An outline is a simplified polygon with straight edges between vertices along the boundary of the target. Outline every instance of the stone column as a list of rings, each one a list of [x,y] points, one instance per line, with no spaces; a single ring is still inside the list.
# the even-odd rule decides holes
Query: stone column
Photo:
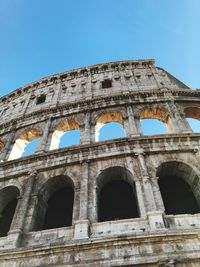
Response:
[[[55,106],[58,106],[59,104],[60,97],[62,89],[62,83],[61,79],[57,79],[54,84],[55,90],[54,89],[55,94],[54,96],[55,102]]]
[[[96,139],[96,126],[95,122],[90,122],[90,137],[91,143],[93,143],[97,142]]]
[[[173,129],[175,133],[191,133],[192,131],[187,122],[183,117],[183,113],[182,115],[180,112],[173,101],[170,102],[166,104],[168,109],[168,111],[170,118]]]
[[[12,149],[15,141],[15,138],[14,140],[16,132],[14,132],[16,131],[12,132],[7,136],[6,137],[6,142],[4,143],[5,145],[3,148],[0,158],[1,161],[5,161],[7,160]]]
[[[47,120],[43,131],[43,136],[42,136],[40,141],[37,147],[35,154],[42,153],[43,153],[49,150],[48,141],[48,137],[50,133],[49,130],[50,132],[51,122],[51,118]]]
[[[156,205],[158,210],[163,211],[164,214],[165,210],[164,204],[162,198],[161,191],[160,193],[160,188],[158,182],[159,177],[154,177],[152,180],[152,185],[154,194],[156,201]]]
[[[24,227],[30,199],[36,176],[37,176],[37,171],[32,171],[29,173],[29,177],[25,187],[24,195],[19,198],[18,203],[16,210],[18,211],[14,218],[13,219],[8,235],[8,239],[10,238],[14,240],[15,246],[16,247],[20,246],[20,243]]]
[[[155,231],[158,229],[160,229],[164,228],[164,223],[162,213],[163,215],[163,212],[158,210],[157,209],[155,200],[151,183],[148,173],[146,165],[143,151],[141,151],[143,150],[139,151],[135,154],[138,156],[138,160],[140,168],[141,176],[143,182],[143,186],[146,200],[146,205],[148,220],[149,220],[150,230]]]
[[[179,113],[179,115],[183,125],[183,129],[182,132],[185,133],[192,133],[193,131],[185,116],[185,113]]]
[[[79,215],[79,220],[74,222],[74,239],[84,239],[89,238],[89,229],[88,210],[88,190],[89,170],[89,161],[85,160],[81,163],[82,165],[82,175],[80,192],[80,196]]]
[[[81,144],[89,144],[90,142],[90,112],[87,112],[85,115],[84,122],[85,123],[81,124]]]
[[[138,127],[137,127],[138,125],[136,124],[135,117],[134,118],[132,107],[129,105],[127,108],[128,119],[129,123],[130,131],[130,137],[140,136],[140,132]]]
[[[135,179],[134,178],[135,185],[136,195],[138,203],[140,216],[143,218],[147,217],[146,216],[146,211],[145,207],[143,194],[142,191],[141,182],[141,178],[139,181],[139,179],[134,173],[134,168],[132,160],[133,159],[129,156],[127,156],[126,159],[126,165],[129,170],[132,170],[132,174],[134,175]]]

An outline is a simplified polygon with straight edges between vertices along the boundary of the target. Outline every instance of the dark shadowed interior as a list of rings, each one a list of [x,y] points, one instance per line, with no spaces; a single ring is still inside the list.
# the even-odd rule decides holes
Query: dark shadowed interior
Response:
[[[15,211],[17,203],[17,199],[14,199],[8,203],[4,209],[1,215],[0,222],[0,237],[6,236],[9,231]]]
[[[179,177],[175,176],[163,176],[159,178],[159,185],[161,193],[165,208],[165,213],[168,214],[194,214],[200,212],[200,208],[198,206],[197,202],[191,189],[188,183],[184,180]]]
[[[137,202],[136,198],[134,194],[133,188],[128,182],[120,180],[114,180],[107,183],[102,187],[99,198],[99,212],[98,217],[100,222],[113,220],[124,219],[139,217]]]
[[[43,227],[43,230],[48,229],[63,227],[72,225],[72,212],[73,208],[74,192],[72,188],[70,187],[66,187],[60,189],[53,194],[50,198],[48,202],[48,207],[46,212],[45,219]]]

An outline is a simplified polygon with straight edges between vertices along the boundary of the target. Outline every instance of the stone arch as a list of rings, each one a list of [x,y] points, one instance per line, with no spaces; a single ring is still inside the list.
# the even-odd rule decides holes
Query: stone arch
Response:
[[[147,107],[140,110],[139,118],[140,120],[149,119],[154,119],[162,122],[167,129],[168,132],[171,133],[173,132],[173,128],[172,123],[170,117],[168,113],[165,109],[158,107]]]
[[[100,130],[103,126],[107,124],[112,122],[117,123],[123,127],[124,129],[124,122],[123,117],[121,113],[117,111],[107,111],[107,112],[100,114],[96,120],[95,129],[95,140],[97,141],[99,140]]]
[[[40,189],[38,195],[38,202],[36,206],[35,214],[34,215],[33,230],[41,230],[57,228],[68,226],[72,226],[73,205],[74,201],[74,184],[72,180],[69,176],[65,175],[55,176],[50,178],[46,182]]]
[[[80,126],[79,122],[75,119],[71,118],[72,119],[62,119],[57,126],[53,132],[50,146],[50,150],[59,148],[59,144],[62,137],[65,133],[71,131],[76,130],[80,130]]]
[[[21,184],[15,179],[11,179],[6,181],[5,181],[1,187],[0,185],[0,190],[4,189],[2,188],[11,187],[15,187],[17,188],[19,192],[19,196],[22,196],[23,192],[23,188]]]
[[[192,127],[190,119],[193,119],[194,121],[196,120],[198,121],[199,129],[200,127],[200,107],[196,106],[187,106],[184,110],[186,120],[187,119],[191,129],[192,129],[193,132],[194,130],[194,128]],[[197,131],[199,132],[200,130],[198,129]]]
[[[17,135],[17,137],[14,144],[10,154],[8,160],[13,160],[21,157],[22,156],[25,149],[28,144],[32,141],[36,139],[41,137],[43,133],[41,129],[37,127],[31,127],[27,129],[20,133],[20,131]]]
[[[186,107],[185,107],[184,111],[186,119],[187,118],[193,118],[199,120],[200,120],[200,107],[196,106],[188,106]]]
[[[166,214],[181,214],[188,213],[192,214],[200,212],[200,179],[197,173],[192,166],[186,163],[181,161],[172,160],[170,161],[166,161],[160,164],[157,170],[158,183],[160,188],[161,193],[165,208]]]
[[[0,237],[5,236],[6,236],[9,231],[15,212],[18,200],[20,193],[19,189],[15,186],[10,185],[5,187],[0,190],[0,233]]]
[[[96,195],[97,193],[97,205],[98,221],[105,221],[119,219],[125,219],[139,217],[139,212],[135,184],[132,173],[124,167],[117,166],[113,166],[115,167],[110,167],[102,171],[97,178],[96,182],[97,186],[96,185],[97,190]]]

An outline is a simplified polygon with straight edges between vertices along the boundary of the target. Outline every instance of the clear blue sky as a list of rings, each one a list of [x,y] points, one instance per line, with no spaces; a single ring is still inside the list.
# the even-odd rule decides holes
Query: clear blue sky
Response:
[[[0,97],[19,87],[43,77],[56,73],[80,67],[98,63],[120,60],[154,58],[158,66],[162,67],[193,88],[200,88],[200,0],[194,0],[70,0],[0,0]]]

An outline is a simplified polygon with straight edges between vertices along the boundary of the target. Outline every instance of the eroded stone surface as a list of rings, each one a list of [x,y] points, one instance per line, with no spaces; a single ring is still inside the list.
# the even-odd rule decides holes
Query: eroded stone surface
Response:
[[[117,62],[84,68],[48,77],[20,89],[0,99],[0,192],[1,200],[0,207],[3,211],[5,202],[12,197],[11,189],[8,196],[4,197],[5,188],[16,188],[18,195],[18,202],[8,235],[0,238],[0,266],[30,267],[37,266],[92,266],[102,267],[113,266],[145,266],[152,267],[161,266],[192,267],[200,266],[200,213],[188,214],[166,215],[158,182],[159,176],[167,174],[170,167],[171,174],[180,175],[190,186],[200,205],[199,155],[200,133],[193,133],[186,120],[187,116],[199,119],[199,101],[200,91],[190,89],[165,71],[155,66],[153,60]],[[98,222],[98,193],[104,182],[102,172],[115,167],[122,172],[123,179],[134,185],[139,213],[139,218]],[[72,186],[74,191],[74,200],[71,226],[45,230],[39,230],[44,214],[42,213],[48,206],[48,197],[56,188],[60,188],[64,185]],[[42,134],[36,153],[31,156],[8,160],[15,141],[21,136],[23,140],[29,141]],[[50,148],[55,132],[80,129],[80,145],[60,149]],[[96,143],[99,128],[107,122],[119,122],[124,128],[127,137]],[[165,135],[142,136],[140,119],[158,119],[165,123],[169,132]],[[110,88],[102,88],[103,80],[112,80]],[[46,100],[38,105],[38,98],[44,94]]]

